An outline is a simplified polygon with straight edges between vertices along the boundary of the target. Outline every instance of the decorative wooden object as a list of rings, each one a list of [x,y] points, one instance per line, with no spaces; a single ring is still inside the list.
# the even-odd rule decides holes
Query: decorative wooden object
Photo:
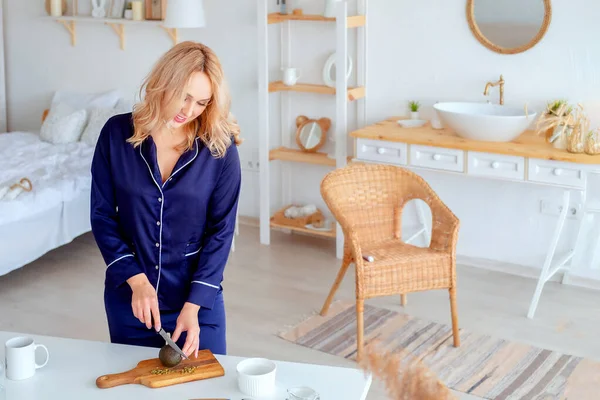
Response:
[[[319,210],[312,214],[308,216],[303,216],[295,218],[287,218],[284,214],[286,210],[293,206],[286,206],[275,213],[272,218],[273,222],[281,226],[304,228],[308,225],[311,224],[316,227],[320,227],[324,222],[324,217],[321,211]]]
[[[166,14],[166,0],[145,0],[146,7],[146,11],[145,20],[163,20]]]
[[[50,14],[51,16],[51,0],[45,0],[45,9],[49,16]],[[61,8],[62,10],[62,14],[65,15],[67,11],[67,4],[66,0],[62,0]],[[76,0],[74,0],[75,2],[76,5]]]
[[[336,21],[336,18],[325,17],[321,15],[295,14],[294,13],[290,14],[270,13],[268,16],[268,24],[280,23],[291,20],[304,21],[334,22]],[[355,16],[351,16],[347,17],[347,29],[365,26],[366,21],[366,17],[363,15],[359,15]]]
[[[316,152],[324,145],[326,141],[327,133],[331,125],[331,120],[328,118],[322,118],[318,120],[313,119],[309,119],[308,117],[301,115],[296,118],[296,127],[297,125],[296,137],[295,137],[297,145],[305,152]],[[320,130],[320,137],[318,140],[317,144],[311,147],[307,147],[305,143],[303,143],[302,133],[304,129],[316,130],[318,126]],[[309,136],[310,139],[310,133]]]
[[[475,20],[475,0],[467,0],[466,11],[467,20],[470,29],[478,41],[487,48],[495,52],[503,54],[515,54],[523,52],[535,46],[543,37],[547,31],[551,20],[552,12],[551,0],[543,0],[544,4],[544,16],[542,24],[537,34],[526,44],[515,48],[505,48],[495,44],[484,36],[478,26]]]
[[[292,86],[287,86],[281,81],[274,81],[269,84],[269,92],[286,91],[313,93],[335,95],[336,93],[336,89],[325,85],[298,83]],[[353,101],[364,97],[365,93],[364,87],[350,87],[348,90],[348,100]]]
[[[512,142],[487,142],[470,140],[459,137],[451,130],[447,128],[436,130],[432,128],[427,124],[421,127],[407,129],[399,126],[397,121],[403,117],[394,117],[354,131],[350,133],[350,137],[425,145],[447,148],[518,156],[541,159],[587,164],[600,164],[599,158],[591,155],[571,153],[564,150],[557,149],[547,142],[543,135],[539,135],[533,130],[526,131]]]
[[[166,369],[161,363],[158,358],[140,361],[132,370],[120,373],[101,376],[97,378],[96,383],[98,388],[104,389],[127,384],[140,384],[152,388],[159,388],[172,385],[206,379],[224,376],[225,372],[222,366],[214,356],[210,350],[199,350],[197,359],[192,355],[189,360],[182,360],[181,363],[174,367],[168,369],[172,372],[161,374],[153,374],[152,371],[159,369],[163,370]],[[183,372],[184,368],[190,367],[196,367],[192,372]]]

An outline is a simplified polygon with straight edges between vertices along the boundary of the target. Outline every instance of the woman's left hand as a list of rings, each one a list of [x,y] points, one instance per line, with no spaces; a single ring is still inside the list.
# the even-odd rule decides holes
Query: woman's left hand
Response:
[[[200,307],[192,303],[186,302],[177,320],[175,329],[172,336],[172,339],[175,343],[179,338],[182,332],[187,332],[186,342],[181,350],[189,357],[194,351],[196,357],[198,356],[199,344],[199,339],[200,329],[198,319],[198,314]]]

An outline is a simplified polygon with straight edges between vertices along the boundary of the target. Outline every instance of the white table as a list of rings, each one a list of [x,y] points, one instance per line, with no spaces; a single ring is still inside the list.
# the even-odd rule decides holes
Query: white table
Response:
[[[226,376],[155,389],[136,384],[125,385],[107,389],[98,389],[95,384],[96,378],[105,374],[122,372],[133,368],[140,360],[157,357],[158,349],[90,341],[69,339],[0,331],[0,360],[4,360],[5,342],[15,336],[31,336],[37,343],[46,345],[50,353],[50,361],[44,368],[37,370],[36,376],[24,381],[5,380],[6,400],[84,399],[88,400],[101,399],[170,399],[225,398],[233,400],[239,400],[250,397],[242,394],[237,388],[236,364],[244,359],[240,357],[215,355],[225,370]],[[286,388],[297,386],[310,386],[321,395],[321,400],[365,400],[371,384],[371,378],[358,369],[277,361],[277,386],[276,393],[265,400],[286,400]],[[38,362],[43,361],[44,350],[39,349]]]

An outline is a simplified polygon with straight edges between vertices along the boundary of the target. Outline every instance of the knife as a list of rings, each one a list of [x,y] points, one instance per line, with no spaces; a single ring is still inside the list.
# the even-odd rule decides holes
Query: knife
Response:
[[[185,359],[189,360],[189,359],[185,354],[179,347],[170,337],[164,330],[162,327],[158,332],[167,343],[172,348]]]

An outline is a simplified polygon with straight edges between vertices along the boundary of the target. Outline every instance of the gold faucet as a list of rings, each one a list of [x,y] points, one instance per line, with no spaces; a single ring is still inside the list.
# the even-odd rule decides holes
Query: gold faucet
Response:
[[[502,105],[504,104],[504,84],[505,82],[502,75],[500,75],[500,79],[496,82],[492,83],[493,82],[488,82],[485,87],[484,93],[482,93],[486,96],[487,96],[489,91],[489,88],[492,87],[499,85],[500,87],[499,92],[500,90],[500,97],[499,104]]]

